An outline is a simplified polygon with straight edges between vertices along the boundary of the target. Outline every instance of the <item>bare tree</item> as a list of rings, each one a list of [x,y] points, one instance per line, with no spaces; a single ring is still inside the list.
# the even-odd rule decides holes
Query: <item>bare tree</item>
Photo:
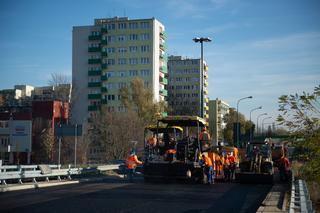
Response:
[[[71,93],[73,88],[72,88],[69,76],[68,76],[64,74],[53,73],[51,74],[51,78],[48,82],[48,83],[50,86],[54,86],[54,93],[55,99],[60,100],[64,102],[71,102]]]

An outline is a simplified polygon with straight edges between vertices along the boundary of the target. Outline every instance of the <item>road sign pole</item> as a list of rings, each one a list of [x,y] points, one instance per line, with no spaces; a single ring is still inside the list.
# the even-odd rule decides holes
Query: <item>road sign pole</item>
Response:
[[[74,167],[76,167],[77,159],[77,136],[78,134],[77,129],[78,127],[76,123],[75,126],[75,146],[74,151],[75,149],[74,160]]]

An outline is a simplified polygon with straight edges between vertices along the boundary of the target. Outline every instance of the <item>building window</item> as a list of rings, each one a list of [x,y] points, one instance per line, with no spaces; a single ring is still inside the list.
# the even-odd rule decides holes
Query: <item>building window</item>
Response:
[[[109,71],[107,72],[106,73],[107,77],[110,78],[110,77],[114,77],[114,71]]]
[[[127,52],[127,48],[125,47],[119,47],[118,50],[119,53],[123,53]]]
[[[141,64],[149,64],[150,63],[149,58],[145,57],[147,58],[141,58]]]
[[[144,45],[142,46],[141,47],[141,52],[149,52],[150,50],[150,49],[149,45]]]
[[[110,53],[115,53],[115,48],[113,47],[109,47],[108,49],[107,47],[107,52]]]
[[[125,82],[119,82],[118,85],[118,89],[120,89],[128,86],[126,84]]]
[[[126,71],[120,71],[119,73],[119,77],[126,77]]]
[[[127,24],[125,23],[119,23],[118,25],[118,29],[126,29],[127,28]]]
[[[132,77],[137,76],[138,75],[138,71],[136,70],[129,70],[129,76]]]
[[[118,37],[118,41],[120,41],[121,42],[126,40],[126,36],[124,35],[119,35]]]
[[[129,64],[132,65],[138,64],[138,58],[129,58]]]
[[[115,41],[115,36],[108,36],[107,39],[108,43],[109,41],[110,43]]]
[[[150,37],[149,33],[145,33],[140,35],[140,40],[149,40],[150,38]]]
[[[149,76],[150,74],[150,70],[140,70],[140,75],[143,76]]]
[[[130,23],[129,24],[129,29],[138,29],[139,27],[138,23],[136,22],[132,22]]]
[[[149,82],[148,81],[144,81],[144,86],[145,88],[149,88]]]
[[[150,23],[148,22],[140,22],[140,26],[142,29],[146,29],[150,28]]]
[[[107,61],[108,65],[114,65],[115,64],[115,60],[113,59],[108,59]]]
[[[119,58],[118,60],[118,64],[121,65],[127,64],[126,63],[126,58]]]
[[[138,40],[138,34],[130,34],[129,36],[129,40]]]
[[[136,46],[130,46],[129,48],[129,52],[137,52],[138,51],[138,47]]]
[[[112,23],[108,24],[106,24],[105,27],[109,30],[115,30],[115,24],[114,23],[110,24]]]

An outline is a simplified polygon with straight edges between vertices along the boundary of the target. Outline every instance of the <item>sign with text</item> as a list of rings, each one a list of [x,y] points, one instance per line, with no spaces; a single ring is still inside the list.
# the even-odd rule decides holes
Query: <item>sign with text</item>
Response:
[[[13,120],[9,122],[10,136],[11,152],[31,152],[32,148],[31,139],[32,135],[32,122],[29,120]]]

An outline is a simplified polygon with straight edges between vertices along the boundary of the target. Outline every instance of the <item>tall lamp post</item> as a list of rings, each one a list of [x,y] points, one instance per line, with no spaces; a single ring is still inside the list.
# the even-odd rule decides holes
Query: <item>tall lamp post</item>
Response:
[[[211,42],[212,40],[208,37],[195,37],[197,38],[193,38],[193,41],[197,43],[198,42],[200,42],[201,46],[201,54],[200,71],[200,78],[199,85],[200,97],[199,110],[199,114],[202,119],[204,117],[203,106],[203,42]]]
[[[253,138],[252,129],[252,118],[251,120],[252,116],[251,116],[253,111],[257,110],[262,109],[262,106],[258,106],[260,107],[257,107],[251,110],[250,113],[250,144],[252,141],[252,136]]]
[[[236,146],[239,147],[239,110],[238,112],[239,108],[239,104],[241,100],[248,99],[252,99],[253,97],[254,96],[250,96],[242,98],[237,101],[237,125],[236,123],[237,127],[237,134],[236,132],[237,136],[237,142]]]
[[[257,135],[259,135],[259,118],[262,116],[267,115],[267,113],[261,113],[263,114],[259,114],[257,117],[257,123],[256,121],[257,127]]]
[[[271,117],[267,117],[262,120],[262,129],[261,133],[263,134],[264,130],[264,121],[268,119],[271,119],[273,117],[269,116]]]

